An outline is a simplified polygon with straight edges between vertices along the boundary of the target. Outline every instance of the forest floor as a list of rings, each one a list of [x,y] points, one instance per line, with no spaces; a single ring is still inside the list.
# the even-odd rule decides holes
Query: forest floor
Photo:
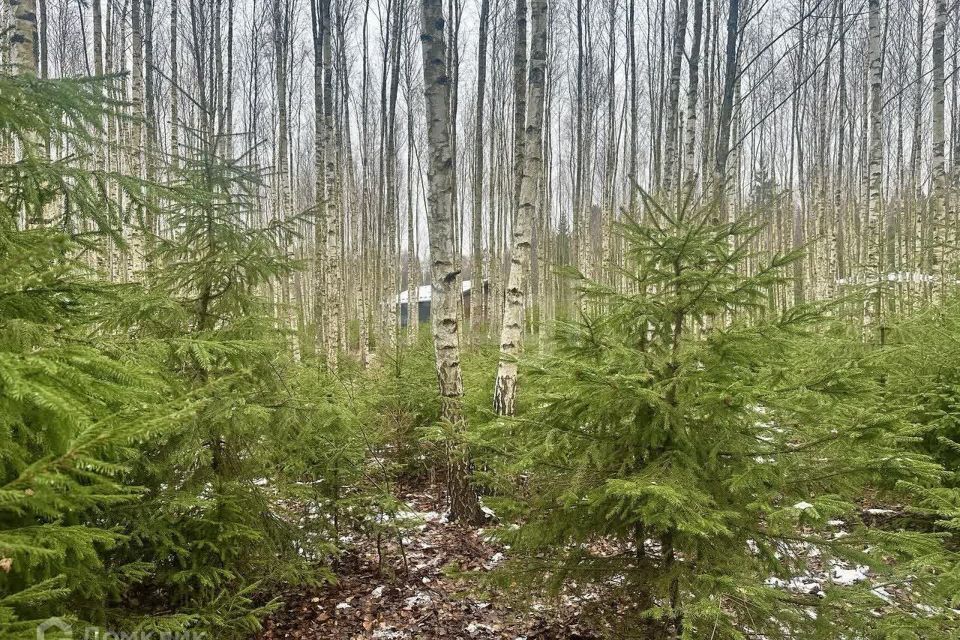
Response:
[[[284,594],[285,606],[265,621],[259,640],[303,639],[334,640],[492,639],[527,640],[586,640],[598,637],[578,620],[581,612],[577,606],[550,607],[538,604],[531,609],[484,591],[476,578],[493,570],[503,559],[503,550],[488,539],[483,528],[471,528],[449,522],[435,510],[439,499],[429,493],[413,493],[400,496],[408,504],[414,525],[403,533],[403,543],[383,541],[379,550],[375,542],[365,540],[352,543],[336,567],[338,583],[318,589]]]
[[[257,640],[418,640],[422,639],[469,640],[593,640],[601,636],[588,620],[588,601],[567,594],[551,602],[520,603],[502,594],[481,579],[503,562],[506,549],[491,540],[487,530],[448,522],[445,516],[435,510],[441,502],[430,490],[400,495],[408,509],[398,516],[410,524],[402,529],[402,546],[398,537],[377,541],[358,537],[342,540],[348,544],[336,567],[337,583],[312,590],[298,590],[282,594],[285,605],[266,620]],[[789,592],[822,595],[825,589],[840,588],[871,580],[869,567],[821,561],[820,550],[808,544],[782,548],[778,554],[807,556],[807,572],[785,579],[770,577],[766,583]],[[877,597],[877,614],[898,595],[878,586],[872,590]],[[897,514],[892,509],[864,508],[865,516],[883,519]],[[848,535],[843,522],[835,519],[829,523],[837,537]],[[811,506],[800,502],[794,508],[802,509]]]

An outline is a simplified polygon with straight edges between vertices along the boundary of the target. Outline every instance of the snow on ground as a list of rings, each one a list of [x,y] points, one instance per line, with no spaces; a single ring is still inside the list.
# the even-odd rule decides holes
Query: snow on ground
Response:
[[[600,603],[602,589],[573,588],[560,596],[558,606],[536,601],[522,609],[479,591],[476,583],[458,574],[467,572],[482,573],[493,570],[506,560],[510,548],[497,544],[489,530],[465,527],[449,522],[447,514],[436,511],[437,498],[424,493],[401,496],[409,507],[381,520],[381,524],[392,522],[402,527],[402,550],[396,538],[382,541],[382,558],[375,543],[357,534],[340,539],[348,550],[335,568],[339,583],[312,591],[284,594],[285,608],[267,620],[259,640],[332,638],[338,640],[412,640],[424,638],[522,640],[559,640],[573,637],[588,639],[601,637],[583,623],[583,611]],[[765,584],[794,593],[822,597],[830,590],[865,584],[877,598],[878,609],[898,599],[898,591],[889,585],[873,585],[869,566],[849,565],[830,558],[826,551],[806,542],[779,543],[774,554],[785,562],[803,561],[805,569],[801,575],[771,576]],[[835,519],[827,521],[828,533],[835,539],[849,535],[846,521]],[[865,518],[889,518],[897,515],[897,510],[877,507],[863,510]],[[644,540],[645,553],[655,556],[661,552],[656,540]],[[800,512],[816,508],[804,500],[791,505]],[[747,547],[755,554],[760,552],[756,540],[747,540]],[[609,581],[612,588],[623,582],[616,575]],[[608,549],[613,554],[624,552],[622,545]],[[918,603],[918,615],[931,614]]]
[[[350,539],[349,550],[336,568],[339,583],[306,593],[300,592],[284,594],[285,606],[266,621],[259,640],[300,639],[369,640],[414,640],[438,638],[472,640],[500,640],[598,638],[579,622],[579,605],[572,600],[560,609],[541,605],[532,609],[515,609],[507,603],[482,597],[475,584],[456,575],[457,571],[487,572],[505,561],[506,548],[496,545],[484,529],[467,528],[449,522],[446,515],[435,510],[436,498],[426,493],[401,496],[410,507],[387,519],[405,523],[402,554],[395,539],[383,545],[385,550],[382,566],[375,544],[356,536]]]

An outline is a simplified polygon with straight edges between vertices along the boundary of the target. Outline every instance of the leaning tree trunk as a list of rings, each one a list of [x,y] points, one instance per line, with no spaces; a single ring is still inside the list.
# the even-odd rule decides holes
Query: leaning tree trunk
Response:
[[[530,257],[531,243],[531,228],[538,197],[538,187],[543,169],[542,146],[543,133],[542,129],[547,39],[547,0],[532,0],[531,5],[531,44],[525,136],[524,163],[520,195],[520,206],[512,231],[512,244],[500,342],[500,357],[495,388],[494,409],[500,415],[514,414],[518,370],[516,358],[521,350],[524,324],[525,276]]]
[[[482,519],[478,497],[470,482],[468,457],[459,442],[465,425],[462,407],[463,390],[460,363],[459,325],[457,311],[459,260],[453,255],[452,202],[453,166],[450,139],[450,91],[447,71],[442,0],[422,0],[422,31],[421,35],[428,151],[428,221],[433,287],[431,307],[431,319],[438,375],[442,417],[453,429],[448,472],[449,496],[452,518],[474,522]]]

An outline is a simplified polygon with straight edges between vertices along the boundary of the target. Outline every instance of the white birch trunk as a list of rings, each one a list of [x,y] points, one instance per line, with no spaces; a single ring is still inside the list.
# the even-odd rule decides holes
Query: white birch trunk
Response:
[[[931,216],[934,232],[934,252],[936,268],[935,275],[940,279],[940,295],[946,292],[948,268],[945,249],[950,239],[946,230],[948,223],[945,217],[946,176],[945,171],[945,90],[944,65],[944,36],[946,24],[947,0],[935,0],[935,12],[932,49],[933,57],[932,79],[933,83],[932,112],[932,171]],[[954,126],[959,126],[955,121]]]
[[[16,71],[20,73],[36,75],[37,69],[37,61],[35,56],[37,33],[37,0],[7,0],[11,12],[12,23],[9,35],[10,61]]]
[[[499,415],[512,415],[515,410],[516,389],[518,377],[517,358],[522,347],[525,304],[525,275],[529,264],[531,244],[531,230],[538,199],[538,188],[543,169],[542,146],[543,135],[542,131],[547,37],[547,0],[532,0],[531,5],[531,51],[528,80],[528,94],[525,133],[524,166],[520,194],[520,206],[512,231],[512,244],[500,340],[500,357],[495,388],[494,409]]]
[[[869,130],[868,175],[867,240],[866,271],[868,279],[875,280],[876,292],[872,295],[866,311],[866,320],[871,321],[879,316],[882,306],[881,300],[883,288],[880,281],[881,271],[882,249],[880,224],[882,212],[883,153],[882,102],[882,66],[880,8],[880,0],[869,0],[868,30],[869,82]]]
[[[441,400],[441,415],[453,428],[448,474],[451,518],[477,522],[481,517],[478,498],[470,483],[468,459],[459,442],[464,425],[462,406],[463,389],[460,362],[460,341],[457,309],[459,261],[454,255],[452,217],[453,162],[450,140],[450,90],[446,64],[447,59],[442,0],[422,0],[422,29],[421,36],[428,151],[428,213],[433,287],[431,307],[431,319]]]

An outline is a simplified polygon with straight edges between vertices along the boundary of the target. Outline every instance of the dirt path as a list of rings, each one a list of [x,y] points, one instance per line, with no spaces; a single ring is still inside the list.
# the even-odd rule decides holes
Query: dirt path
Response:
[[[309,638],[339,640],[372,639],[384,640],[445,639],[574,640],[595,638],[577,621],[574,609],[561,613],[543,607],[538,611],[516,609],[504,598],[488,598],[481,593],[476,581],[451,574],[457,571],[489,572],[503,560],[503,551],[484,539],[484,531],[449,523],[435,510],[436,498],[427,494],[411,494],[402,497],[412,509],[409,516],[415,524],[404,536],[405,571],[398,543],[385,545],[384,571],[379,570],[376,545],[367,541],[354,543],[337,568],[339,584],[311,592],[288,593],[282,610],[266,620],[260,640]]]

